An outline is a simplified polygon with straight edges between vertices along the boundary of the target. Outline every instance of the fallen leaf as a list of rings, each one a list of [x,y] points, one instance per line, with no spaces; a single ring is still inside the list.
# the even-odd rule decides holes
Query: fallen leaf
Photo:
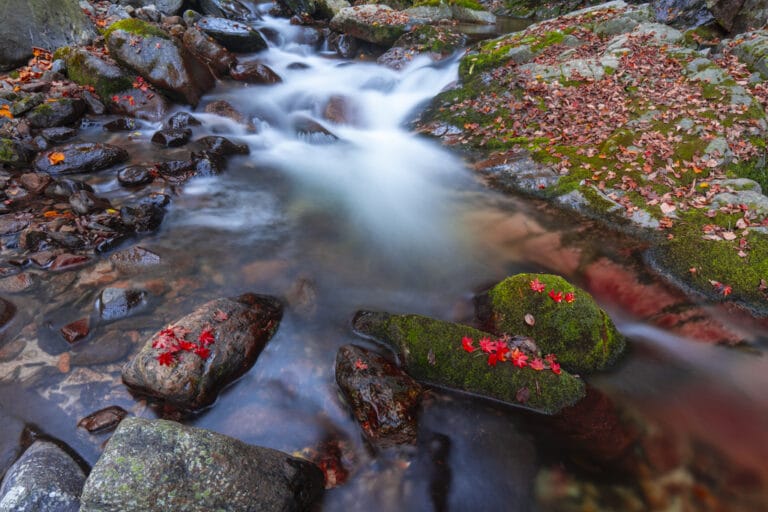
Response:
[[[65,159],[65,154],[61,152],[52,152],[52,153],[48,155],[48,159],[52,166],[53,165],[57,165],[64,161]]]

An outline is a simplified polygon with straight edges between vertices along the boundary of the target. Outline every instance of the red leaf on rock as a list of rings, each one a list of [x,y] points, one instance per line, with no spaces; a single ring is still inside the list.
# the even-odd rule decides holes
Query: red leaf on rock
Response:
[[[540,358],[535,358],[530,364],[529,366],[533,369],[537,371],[541,371],[545,369],[545,366]]]
[[[552,365],[556,360],[556,355],[554,354],[547,354],[544,358],[544,360],[547,364]]]
[[[473,339],[466,336],[462,338],[462,347],[466,352],[470,352],[470,353],[476,350],[476,347],[473,346]]]
[[[549,296],[554,302],[558,303],[562,302],[563,298],[563,294],[561,291],[557,292],[553,289],[549,291]]]
[[[519,349],[515,348],[510,355],[510,359],[514,366],[521,368],[527,366],[527,362],[528,356],[521,351]]]
[[[550,365],[550,368],[552,372],[560,376],[561,372],[560,364],[556,362],[552,362]]]
[[[161,366],[171,366],[175,362],[175,358],[171,352],[161,352],[156,358],[158,362]]]
[[[542,293],[545,289],[546,285],[538,280],[538,278],[534,278],[536,279],[530,281],[530,289],[538,293]]]
[[[215,338],[212,331],[209,329],[205,329],[199,334],[198,341],[204,345],[209,345],[215,342]]]
[[[495,350],[496,346],[496,343],[490,340],[491,339],[486,337],[479,340],[480,349],[484,352],[486,353],[490,353]]]
[[[575,296],[573,292],[569,292],[565,294],[564,299],[567,303],[571,303],[575,301]]]
[[[359,370],[363,370],[368,369],[368,364],[361,360],[362,359],[357,359],[354,363],[354,365],[355,369]]]
[[[210,354],[210,350],[206,347],[198,346],[195,350],[195,354],[196,354],[203,359],[207,359],[208,358]]]
[[[185,340],[179,340],[178,342],[178,346],[181,350],[189,352],[194,351],[198,345],[189,341]]]

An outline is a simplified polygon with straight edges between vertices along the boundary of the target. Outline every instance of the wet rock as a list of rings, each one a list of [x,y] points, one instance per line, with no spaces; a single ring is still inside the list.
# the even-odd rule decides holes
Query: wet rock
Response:
[[[584,384],[579,378],[565,372],[557,374],[549,369],[535,370],[529,366],[516,367],[509,361],[491,364],[490,357],[474,357],[462,347],[463,337],[470,337],[476,345],[483,338],[493,339],[492,335],[464,325],[450,323],[416,315],[392,315],[380,312],[360,311],[354,316],[353,327],[357,333],[384,343],[397,353],[402,366],[409,375],[422,382],[467,392],[521,406],[546,414],[554,414],[566,407],[574,404],[584,396]],[[521,344],[518,348],[530,361],[542,356]]]
[[[467,37],[449,27],[437,27],[430,25],[421,25],[406,33],[395,41],[392,47],[377,59],[378,63],[399,71],[414,59],[416,55],[427,54],[435,61],[439,61],[453,54],[467,45]]]
[[[64,451],[54,443],[38,440],[33,443],[22,455],[20,459],[9,469],[0,487],[0,510],[32,511],[32,510],[64,512],[77,512],[80,506],[79,497],[85,481],[85,474],[79,465]]]
[[[339,95],[332,95],[329,99],[323,111],[323,118],[337,124],[355,125],[357,121],[357,114],[356,109],[350,97]]]
[[[231,140],[224,137],[211,135],[203,137],[195,141],[195,144],[201,147],[209,153],[218,157],[226,158],[235,155],[248,155],[250,151],[249,147],[245,144],[232,142]]]
[[[98,197],[92,192],[82,190],[72,193],[69,199],[69,203],[75,213],[82,215],[111,208],[111,205],[108,200]]]
[[[345,345],[337,352],[335,373],[336,381],[352,411],[353,415],[361,426],[367,439],[376,446],[383,447],[414,443],[416,439],[416,416],[420,401],[422,390],[420,385],[391,362],[379,355],[364,348],[352,345]]]
[[[205,359],[196,353],[181,351],[175,355],[170,365],[161,365],[157,358],[164,351],[152,347],[161,337],[163,330],[149,338],[139,353],[128,362],[123,369],[122,376],[125,383],[138,391],[166,401],[184,409],[197,409],[213,402],[221,388],[235,379],[251,367],[261,351],[276,330],[282,315],[282,306],[274,297],[246,294],[234,299],[221,298],[211,301],[199,307],[192,313],[171,324],[168,329],[183,329],[188,340],[198,340],[205,329],[212,334],[214,342],[208,345],[211,354]]]
[[[395,11],[387,5],[377,4],[367,4],[342,9],[331,19],[330,24],[331,29],[365,41],[384,46],[390,46],[402,35],[406,32],[406,26],[414,21],[406,14],[400,11]]]
[[[715,19],[707,7],[707,0],[655,0],[651,2],[652,8],[658,22],[668,24],[683,29],[694,28],[711,22]]]
[[[111,321],[116,320],[130,316],[143,309],[147,306],[147,291],[138,289],[106,288],[100,293],[96,304],[96,308],[100,318],[105,321]]]
[[[138,129],[139,124],[135,119],[129,118],[119,118],[108,122],[103,125],[103,128],[108,131],[112,132],[133,131]]]
[[[3,3],[3,22],[0,28],[0,70],[8,70],[24,64],[32,57],[32,47],[55,49],[70,44],[86,44],[98,35],[91,21],[82,12],[78,3],[72,1],[50,2],[43,0],[8,0]]]
[[[139,233],[147,233],[156,231],[160,226],[165,214],[165,209],[161,206],[150,202],[146,202],[133,207],[124,206],[120,211],[120,218],[124,224],[131,227],[134,232]]]
[[[39,105],[26,115],[26,119],[30,127],[35,128],[48,128],[73,124],[82,117],[86,110],[86,106],[84,101],[79,99],[63,98],[59,98]]]
[[[173,99],[196,105],[202,95],[214,86],[215,80],[209,69],[183,47],[179,47],[166,32],[154,25],[131,18],[119,21],[110,26],[105,38],[111,55],[121,64],[135,71],[151,84],[163,90]]]
[[[1,278],[0,279],[0,293],[8,293],[12,294],[17,293],[21,293],[32,289],[37,283],[37,281],[33,274],[26,272],[21,273]]]
[[[83,489],[81,512],[125,509],[159,512],[169,510],[250,510],[258,503],[258,510],[279,510],[288,511],[311,510],[323,493],[323,474],[314,464],[272,449],[250,445],[224,435],[163,420],[149,420],[130,417],[122,421],[95,465]]]
[[[8,469],[17,459],[21,453],[22,449],[22,437],[25,432],[25,425],[21,420],[13,416],[0,405],[0,477],[4,476]]]
[[[200,11],[207,15],[238,21],[245,22],[258,20],[262,18],[257,12],[252,11],[244,4],[239,0],[199,0]]]
[[[477,316],[483,326],[493,332],[500,333],[519,334],[533,338],[544,353],[554,353],[565,369],[582,374],[607,369],[621,356],[625,347],[625,339],[616,329],[611,319],[595,302],[589,293],[572,285],[559,276],[548,274],[519,274],[506,279],[492,288],[487,294],[477,298]],[[526,315],[532,315],[535,323],[526,322]],[[533,282],[544,288],[535,292]]]
[[[0,298],[0,332],[9,324],[14,317],[17,310],[14,304],[4,299]]]
[[[42,194],[47,186],[51,183],[52,179],[48,174],[40,173],[26,173],[19,177],[19,180],[22,186],[31,194],[38,195]]]
[[[7,214],[0,216],[0,235],[6,235],[16,233],[23,230],[30,225],[30,218],[20,217],[15,214]]]
[[[58,255],[52,260],[48,266],[49,270],[54,271],[62,271],[71,270],[82,267],[90,263],[91,259],[90,256],[64,253]]]
[[[190,27],[184,33],[182,41],[186,48],[201,61],[208,65],[215,75],[219,77],[224,77],[229,73],[229,69],[236,64],[236,58],[229,50],[195,27]]]
[[[88,318],[81,318],[62,327],[60,330],[61,335],[67,342],[71,344],[87,337],[90,332],[90,322]]]
[[[256,131],[252,121],[234,108],[230,103],[224,100],[216,100],[206,105],[204,110],[206,113],[210,113],[233,120],[234,121],[247,127],[252,131]]]
[[[304,115],[297,115],[293,121],[293,126],[298,138],[303,140],[312,144],[326,144],[333,143],[339,140],[337,136],[316,121]]]
[[[117,406],[110,406],[93,413],[83,418],[78,422],[77,426],[86,430],[90,433],[100,433],[114,430],[119,424],[129,413],[121,407]]]
[[[306,318],[314,316],[317,310],[317,289],[315,284],[311,279],[304,277],[299,277],[290,287],[286,294],[286,298],[291,310]]]
[[[5,165],[16,168],[23,168],[27,167],[33,155],[29,149],[19,142],[8,138],[0,138],[0,165]]]
[[[66,62],[67,74],[68,78],[76,83],[93,87],[100,97],[106,99],[125,90],[130,89],[135,78],[129,74],[107,55],[98,55],[83,48],[71,47],[67,47],[56,50],[55,57],[62,59]]]
[[[108,99],[108,109],[110,113],[117,115],[124,115],[153,122],[161,120],[167,113],[170,108],[170,104],[164,95],[156,93],[149,89],[145,90],[137,88],[132,88],[120,92]]]
[[[87,183],[69,178],[58,178],[45,189],[45,195],[54,199],[67,198],[77,191],[82,190],[93,192],[93,188],[89,185]]]
[[[133,187],[148,184],[154,180],[150,167],[139,165],[125,167],[118,172],[117,177],[120,184],[127,187]]]
[[[244,23],[216,17],[206,16],[197,21],[197,27],[210,36],[220,44],[230,51],[242,53],[251,53],[261,51],[267,48],[268,45],[259,31]]]
[[[175,113],[167,119],[163,126],[166,129],[183,129],[195,126],[200,126],[201,122],[191,114],[187,112],[180,111]]]
[[[60,143],[70,139],[77,134],[77,129],[70,127],[55,127],[45,129],[40,132],[43,137],[50,143]]]
[[[108,332],[106,334],[74,348],[69,353],[71,357],[70,362],[72,366],[83,367],[87,368],[97,365],[116,363],[120,361],[124,361],[132,350],[134,346],[126,337],[124,333],[120,332]]]
[[[192,131],[187,128],[181,128],[177,129],[165,129],[155,132],[152,137],[151,142],[164,147],[180,147],[186,144],[190,139],[192,135]]]
[[[68,174],[93,172],[104,169],[125,161],[129,159],[129,153],[122,148],[109,144],[84,142],[67,145],[43,152],[34,160],[33,165],[38,172],[43,172],[55,176]],[[55,153],[59,157],[64,157],[57,159],[51,156]]]
[[[282,82],[282,78],[269,67],[257,61],[248,61],[246,62],[239,62],[230,69],[230,75],[233,79],[253,84],[273,84]]]

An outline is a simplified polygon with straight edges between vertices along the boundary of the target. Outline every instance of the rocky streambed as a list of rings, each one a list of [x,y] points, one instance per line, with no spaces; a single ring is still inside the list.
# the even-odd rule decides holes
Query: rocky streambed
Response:
[[[738,35],[751,21],[741,15],[686,32],[691,17],[661,19],[659,6],[628,6],[619,1],[579,11],[470,44],[497,21],[493,14],[523,7],[469,2],[349,5],[345,2],[283,2],[275,5],[201,0],[197,2],[88,3],[82,15],[61,3],[31,15],[71,16],[88,28],[2,55],[11,70],[0,82],[0,184],[4,193],[0,216],[0,433],[0,510],[350,510],[670,510],[758,510],[765,506],[764,332],[762,147],[765,124],[761,31]],[[462,150],[459,157],[405,125]]]

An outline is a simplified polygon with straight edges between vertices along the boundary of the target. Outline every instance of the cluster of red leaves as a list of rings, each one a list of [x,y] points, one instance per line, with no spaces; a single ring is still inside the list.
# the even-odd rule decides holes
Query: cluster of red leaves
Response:
[[[563,300],[567,303],[571,303],[575,301],[575,294],[571,292],[556,291],[553,287],[548,294],[553,301],[560,304]],[[546,289],[546,285],[538,280],[538,277],[530,281],[530,288],[535,292],[539,293],[543,293]]]
[[[187,340],[186,336],[191,332],[187,329],[178,325],[160,331],[157,336],[153,339],[152,346],[155,349],[160,351],[156,358],[160,365],[171,366],[175,364],[179,353],[184,352],[194,353],[202,359],[207,359],[210,355],[210,350],[209,346],[215,342],[215,335],[210,327],[204,327],[198,337],[196,342]]]
[[[133,96],[131,95],[123,95],[122,97],[118,95],[115,95],[111,97],[111,99],[114,103],[119,103],[123,100],[125,100],[130,106],[134,106],[135,104],[135,100]]]
[[[474,339],[464,336],[461,341],[463,350],[469,353],[475,352],[479,350],[478,354],[487,354],[487,362],[489,366],[496,366],[498,362],[509,362],[517,368],[523,368],[527,366],[536,371],[550,370],[558,375],[562,372],[554,354],[549,354],[543,358],[535,357],[530,361],[531,357],[518,347],[510,348],[506,340],[502,338],[494,341],[486,337],[478,340],[479,347],[474,346]]]

